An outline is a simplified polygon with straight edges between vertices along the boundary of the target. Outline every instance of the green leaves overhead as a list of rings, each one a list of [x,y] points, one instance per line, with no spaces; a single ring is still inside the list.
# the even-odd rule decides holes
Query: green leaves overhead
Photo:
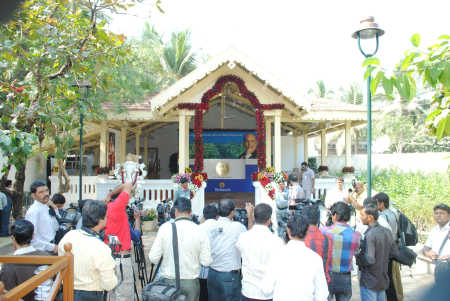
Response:
[[[415,33],[411,38],[411,43],[414,45],[412,46],[419,47],[420,43],[420,35],[417,33]]]
[[[427,119],[427,126],[431,134],[436,136],[439,140],[443,137],[450,136],[450,54],[449,47],[450,35],[443,35],[438,38],[438,42],[432,45],[422,52],[417,49],[420,44],[420,35],[414,34],[411,38],[411,42],[416,49],[407,52],[396,68],[391,76],[386,76],[386,70],[381,67],[379,61],[374,58],[369,58],[364,61],[363,67],[367,67],[364,77],[366,80],[370,74],[376,74],[371,83],[371,91],[374,95],[381,82],[386,95],[390,99],[394,99],[397,93],[400,98],[407,101],[413,100],[416,96],[417,85],[416,81],[420,80],[423,87],[434,90],[434,96],[430,103],[432,107],[432,112]]]

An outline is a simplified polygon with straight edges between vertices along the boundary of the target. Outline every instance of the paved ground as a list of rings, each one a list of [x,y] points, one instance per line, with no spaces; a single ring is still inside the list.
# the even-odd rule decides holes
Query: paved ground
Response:
[[[434,278],[432,272],[431,274],[427,273],[427,265],[419,259],[416,264],[411,267],[402,267],[401,273],[404,290],[405,301],[411,301],[415,300],[423,294],[425,290],[431,286],[434,282]],[[144,253],[148,262],[148,253],[156,236],[156,232],[150,232],[148,233],[144,233],[143,239],[144,247]],[[11,254],[13,250],[11,240],[10,238],[6,238],[0,237],[0,255],[7,255]],[[352,301],[360,300],[359,283],[356,276],[352,278],[353,294]],[[421,246],[416,246],[415,251],[421,249]],[[150,271],[150,266],[148,263],[148,274]],[[141,289],[138,284],[139,293]]]

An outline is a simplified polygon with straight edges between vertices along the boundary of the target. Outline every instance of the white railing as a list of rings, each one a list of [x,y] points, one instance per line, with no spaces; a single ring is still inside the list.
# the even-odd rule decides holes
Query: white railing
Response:
[[[97,189],[96,185],[97,181],[97,176],[82,176],[82,199],[97,199]],[[70,176],[70,187],[69,191],[63,194],[66,199],[66,206],[72,202],[78,201],[79,197],[79,176]],[[50,176],[51,185],[51,189],[52,195],[59,192],[59,183],[58,176]]]
[[[160,201],[169,199],[173,200],[177,186],[169,179],[164,179],[160,180],[147,180],[139,181],[143,190],[144,204],[144,208],[155,208]],[[83,190],[82,195],[82,199],[92,199],[103,200],[110,191],[120,184],[120,180],[113,180],[95,176],[83,176],[82,183]],[[75,176],[70,176],[70,187],[69,191],[63,194],[66,199],[66,207],[73,202],[77,202],[79,198],[79,177]],[[204,183],[192,200],[192,209],[193,213],[201,217],[204,206],[206,182]],[[59,185],[58,176],[50,176],[52,195],[58,192]]]

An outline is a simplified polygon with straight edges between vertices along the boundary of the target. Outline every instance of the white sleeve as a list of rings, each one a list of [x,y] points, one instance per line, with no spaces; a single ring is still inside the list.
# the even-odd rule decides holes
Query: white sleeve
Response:
[[[34,234],[31,244],[36,250],[44,250],[46,251],[53,252],[54,248],[55,248],[55,244],[40,239],[39,235],[37,235],[36,230],[39,226],[38,224],[39,222],[39,211],[35,210],[29,210],[26,214],[25,219],[31,222],[34,226],[35,231]]]
[[[163,254],[163,236],[161,233],[164,228],[165,227],[161,227],[158,232],[157,235],[157,236],[153,244],[149,253],[149,259],[151,263],[157,264],[162,256]]]
[[[432,240],[433,235],[433,231],[434,233],[433,229],[432,229],[429,234],[425,243],[425,246],[430,248],[431,249],[432,249],[433,243],[433,238]]]

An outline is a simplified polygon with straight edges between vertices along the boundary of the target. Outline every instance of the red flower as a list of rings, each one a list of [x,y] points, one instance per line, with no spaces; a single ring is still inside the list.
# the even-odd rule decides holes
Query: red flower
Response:
[[[265,176],[261,178],[260,181],[261,185],[264,187],[270,183],[270,179],[267,177]]]
[[[252,181],[257,181],[258,179],[258,173],[257,172],[253,172],[251,178],[252,176]]]
[[[194,194],[191,190],[190,192],[190,198],[192,199],[194,196]]]
[[[22,85],[21,87],[15,88],[15,91],[18,93],[22,93],[24,89],[24,88]]]
[[[268,193],[270,198],[273,199],[274,199],[275,189],[271,189],[273,190],[269,191],[269,193]]]
[[[192,181],[192,183],[196,185],[196,186],[200,188],[202,185],[202,181],[201,183],[198,179],[194,178]]]

